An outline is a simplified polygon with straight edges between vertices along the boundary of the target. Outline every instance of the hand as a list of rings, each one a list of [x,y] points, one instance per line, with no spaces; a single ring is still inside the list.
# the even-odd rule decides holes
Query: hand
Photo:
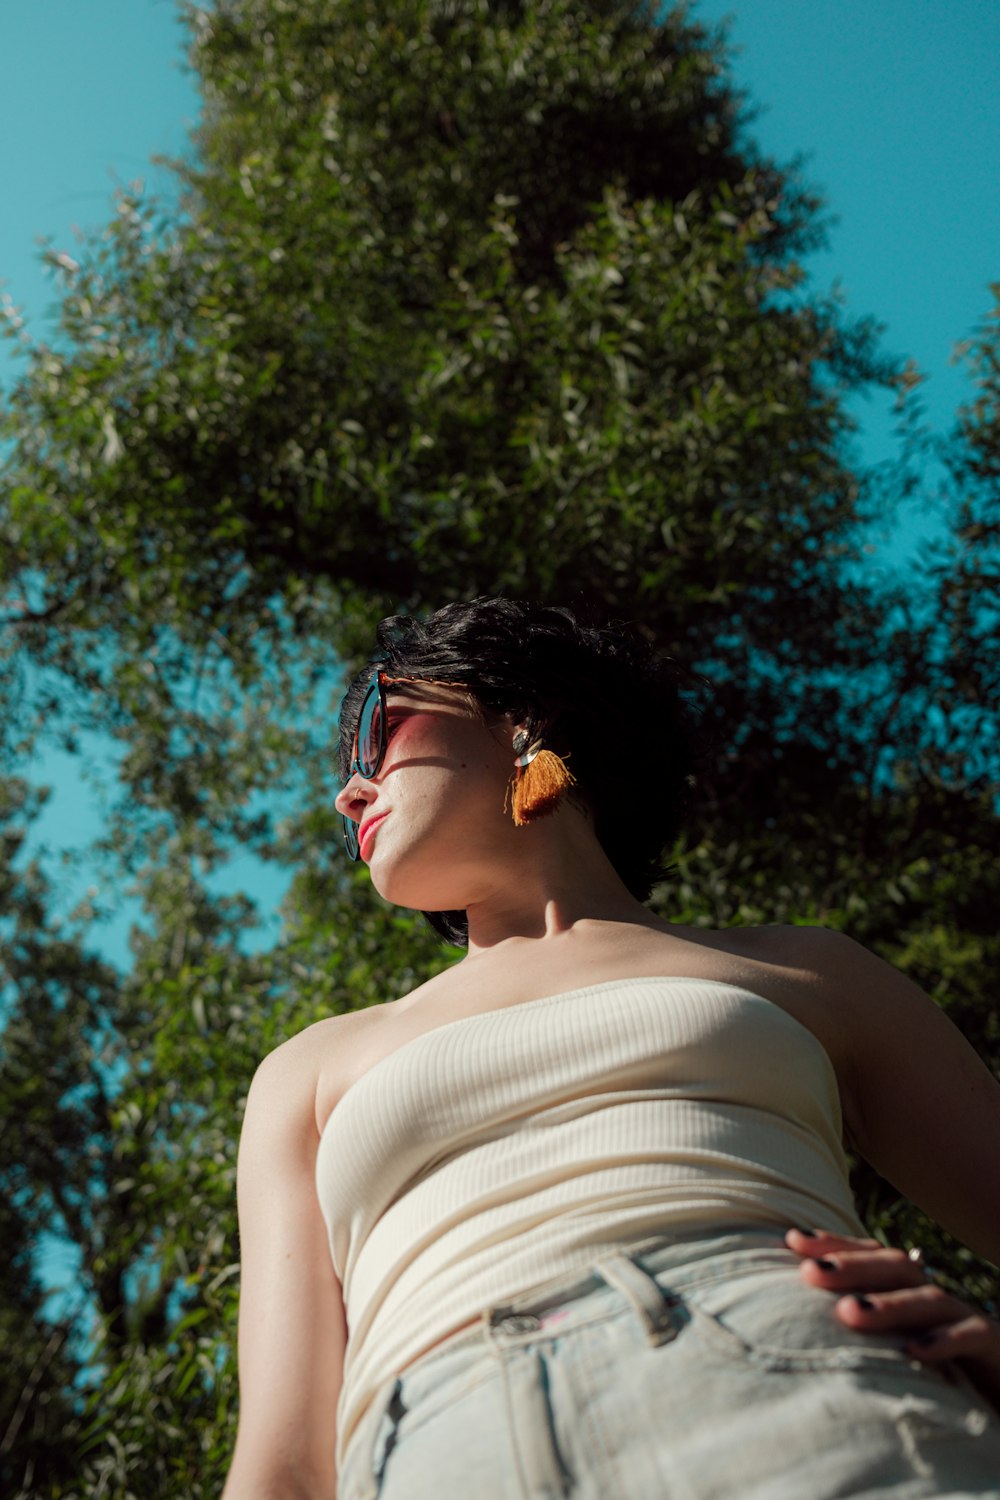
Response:
[[[981,1391],[1000,1409],[1000,1323],[931,1282],[922,1262],[876,1241],[794,1229],[786,1235],[786,1245],[803,1260],[799,1272],[807,1283],[840,1295],[834,1309],[838,1319],[852,1329],[869,1333],[897,1333],[906,1336],[906,1354],[926,1365],[959,1359]]]

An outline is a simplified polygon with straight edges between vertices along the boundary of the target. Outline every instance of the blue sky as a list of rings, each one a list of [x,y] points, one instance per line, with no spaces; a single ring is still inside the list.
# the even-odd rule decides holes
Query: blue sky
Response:
[[[696,0],[693,14],[710,23],[731,16],[735,78],[760,108],[752,133],[781,161],[805,152],[807,178],[821,189],[837,219],[828,250],[809,261],[819,286],[840,282],[852,312],[876,314],[887,326],[886,347],[914,357],[929,378],[923,392],[935,424],[944,427],[966,388],[961,373],[949,364],[951,350],[989,306],[988,283],[1000,279],[1000,4],[987,0],[735,0]],[[74,226],[98,227],[106,220],[115,185],[142,179],[152,191],[170,191],[170,174],[150,164],[152,155],[181,153],[200,106],[194,80],[184,68],[184,33],[171,0],[3,0],[4,86],[0,94],[0,140],[4,141],[0,234],[0,280],[39,332],[55,294],[38,264],[36,236],[51,235],[57,248],[73,251]],[[875,457],[887,439],[875,423],[865,453]],[[6,349],[0,351],[0,382],[10,380],[11,364]]]
[[[838,280],[852,312],[875,315],[886,327],[886,349],[914,358],[927,378],[921,393],[935,429],[948,430],[956,406],[968,397],[969,381],[951,361],[954,344],[968,336],[992,304],[989,283],[1000,281],[1000,4],[989,0],[785,0],[699,0],[695,13],[708,22],[732,16],[731,43],[738,48],[733,75],[760,108],[752,133],[779,160],[806,153],[805,176],[820,190],[838,221],[830,232],[828,249],[808,262],[816,285],[826,287]],[[871,461],[891,455],[891,435],[876,413],[861,407],[865,457]]]
[[[823,193],[837,218],[827,251],[810,259],[813,278],[822,287],[839,280],[851,311],[874,314],[887,325],[886,347],[914,357],[929,378],[923,392],[935,425],[945,427],[966,389],[961,373],[949,365],[951,350],[989,306],[988,283],[1000,279],[1000,5],[991,0],[712,0],[696,0],[693,14],[710,23],[731,16],[735,77],[760,109],[752,132],[780,161],[805,152],[807,176]],[[51,235],[57,248],[73,251],[74,226],[98,227],[106,220],[115,185],[142,179],[152,191],[170,191],[170,176],[149,158],[182,152],[200,106],[194,80],[184,68],[184,35],[173,0],[3,0],[4,86],[0,94],[0,140],[4,141],[0,234],[0,280],[39,332],[55,294],[38,264],[36,236]],[[865,455],[877,457],[888,439],[876,422]],[[11,360],[1,349],[0,382],[10,380]]]
[[[824,290],[839,282],[850,313],[874,315],[886,325],[885,347],[915,359],[927,378],[921,392],[933,427],[944,433],[970,388],[951,351],[991,306],[988,283],[1000,279],[1000,3],[990,0],[735,0],[697,0],[693,14],[710,23],[732,16],[733,73],[759,111],[752,133],[780,163],[804,153],[806,178],[823,193],[835,218],[827,249],[808,262],[814,285]],[[39,264],[36,236],[50,236],[57,250],[75,251],[75,226],[93,230],[107,221],[115,187],[141,179],[149,191],[170,194],[171,175],[149,158],[182,153],[200,107],[194,80],[184,68],[185,34],[170,0],[3,0],[4,84],[0,97],[3,180],[0,219],[0,279],[36,335],[44,334],[55,291]],[[51,755],[37,773],[57,788],[42,830],[56,844],[85,843],[99,824],[93,798],[67,759]],[[859,403],[860,453],[869,462],[891,457],[894,444],[885,400]],[[0,345],[0,385],[17,373],[8,346]],[[919,529],[919,515],[911,515],[897,548]],[[111,946],[122,952],[121,925]]]
[[[0,217],[0,277],[16,303],[23,304],[34,328],[54,299],[53,290],[37,261],[36,236],[52,235],[57,248],[73,252],[75,226],[94,229],[107,221],[114,188],[141,179],[153,190],[169,188],[169,174],[149,164],[153,155],[176,155],[185,149],[188,129],[197,121],[199,102],[193,75],[183,70],[185,35],[172,0],[3,0],[4,81],[0,96],[0,138],[3,142],[3,181]],[[6,355],[0,365],[0,381],[10,379]]]
[[[986,0],[700,0],[693,11],[707,22],[733,16],[734,76],[760,109],[752,134],[780,162],[804,152],[807,176],[837,217],[828,248],[808,263],[818,288],[840,283],[853,314],[873,314],[886,325],[885,347],[915,359],[928,378],[922,393],[934,428],[946,432],[969,386],[950,360],[953,347],[991,306],[988,282],[1000,280],[1000,3]],[[170,193],[170,174],[150,164],[150,156],[180,154],[199,111],[195,81],[183,70],[184,38],[172,0],[3,0],[4,77],[0,97],[3,168],[0,226],[0,285],[22,307],[32,333],[43,336],[55,292],[39,265],[36,236],[50,236],[56,249],[74,253],[74,227],[99,228],[108,220],[114,188],[141,179],[151,192]],[[52,754],[34,772],[56,789],[41,830],[55,848],[80,847],[100,828],[99,803],[68,758]],[[894,443],[884,404],[859,404],[861,454],[869,463],[891,457]],[[245,864],[230,871],[230,884],[247,886],[267,911],[276,905],[281,882]],[[106,956],[125,961],[126,912],[105,933]],[[58,1244],[42,1266],[52,1285],[73,1274]],[[67,905],[88,883],[78,869],[61,877]],[[17,374],[8,346],[0,345],[0,386]],[[95,744],[94,759],[108,764],[105,746]]]

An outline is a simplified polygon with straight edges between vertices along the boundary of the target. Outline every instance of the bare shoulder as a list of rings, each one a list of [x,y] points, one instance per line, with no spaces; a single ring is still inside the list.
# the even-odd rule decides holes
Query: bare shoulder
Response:
[[[315,1077],[317,1060],[327,1048],[335,1044],[335,1036],[344,1029],[341,1023],[350,1018],[343,1016],[335,1016],[316,1022],[290,1037],[265,1056],[256,1069],[251,1086],[251,1098],[284,1094],[290,1087],[298,1092],[304,1081]]]
[[[822,1001],[844,1007],[854,1015],[868,1007],[883,1002],[891,1006],[931,1003],[922,990],[892,965],[844,933],[821,926],[787,926],[755,929],[760,957],[792,975],[803,989],[814,992]]]
[[[730,930],[725,945],[740,973],[741,981],[777,1003],[810,1030],[826,1048],[843,1083],[844,1071],[867,1031],[884,1026],[890,1016],[897,1026],[912,1009],[933,1005],[920,989],[892,966],[843,933],[818,926],[782,925]]]
[[[708,967],[721,978],[744,984],[794,1011],[801,1004],[830,1002],[844,983],[868,970],[868,964],[879,965],[879,960],[841,933],[820,926],[782,925],[718,929],[710,934],[698,934],[696,941],[710,957]]]
[[[777,924],[770,926],[727,929],[732,946],[751,960],[771,965],[807,980],[820,981],[847,961],[848,951],[853,949],[862,954],[867,952],[839,931],[818,926]]]
[[[252,1079],[247,1105],[248,1113],[265,1114],[274,1122],[280,1119],[312,1120],[318,1126],[323,1117],[318,1101],[331,1077],[349,1071],[351,1054],[384,1020],[384,1006],[378,1006],[340,1014],[319,1020],[290,1037],[262,1059]]]
[[[738,930],[739,950],[747,961],[765,966],[780,984],[783,980],[791,991],[831,1004],[861,1005],[875,999],[889,987],[898,992],[905,990],[920,996],[920,990],[888,963],[842,932],[822,927],[789,924]]]

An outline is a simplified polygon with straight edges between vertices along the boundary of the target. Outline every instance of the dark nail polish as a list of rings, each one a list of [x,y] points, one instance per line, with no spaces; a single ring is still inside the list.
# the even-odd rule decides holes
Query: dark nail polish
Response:
[[[839,1268],[835,1262],[827,1258],[817,1258],[815,1262],[819,1268],[825,1271],[837,1271]]]
[[[817,1238],[817,1231],[799,1226],[795,1226],[795,1232],[804,1237],[811,1238]]]
[[[863,1294],[854,1294],[854,1300],[858,1306],[867,1311],[874,1310],[875,1305],[869,1297]]]
[[[920,1347],[927,1347],[937,1341],[939,1334],[935,1331],[929,1331],[914,1337],[909,1341],[911,1344]]]

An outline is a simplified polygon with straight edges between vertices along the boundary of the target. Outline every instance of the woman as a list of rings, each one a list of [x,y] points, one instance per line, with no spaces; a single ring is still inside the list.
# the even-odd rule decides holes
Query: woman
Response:
[[[936,1006],[896,972],[837,933],[794,927],[713,931],[667,923],[642,906],[677,828],[692,761],[691,719],[675,668],[632,639],[580,627],[567,612],[484,599],[446,607],[427,622],[383,621],[376,659],[353,682],[341,711],[344,838],[386,901],[425,911],[439,931],[468,947],[464,959],[399,1000],[317,1023],[269,1056],[252,1084],[240,1150],[239,1191],[243,1271],[240,1329],[241,1422],[226,1500],[271,1496],[401,1500],[528,1497],[897,1496],[994,1494],[1000,1471],[1000,1423],[983,1391],[1000,1398],[1000,1329],[928,1283],[920,1266],[865,1239],[848,1191],[840,1130],[906,1193],[980,1254],[1000,1262],[1000,1088]]]

